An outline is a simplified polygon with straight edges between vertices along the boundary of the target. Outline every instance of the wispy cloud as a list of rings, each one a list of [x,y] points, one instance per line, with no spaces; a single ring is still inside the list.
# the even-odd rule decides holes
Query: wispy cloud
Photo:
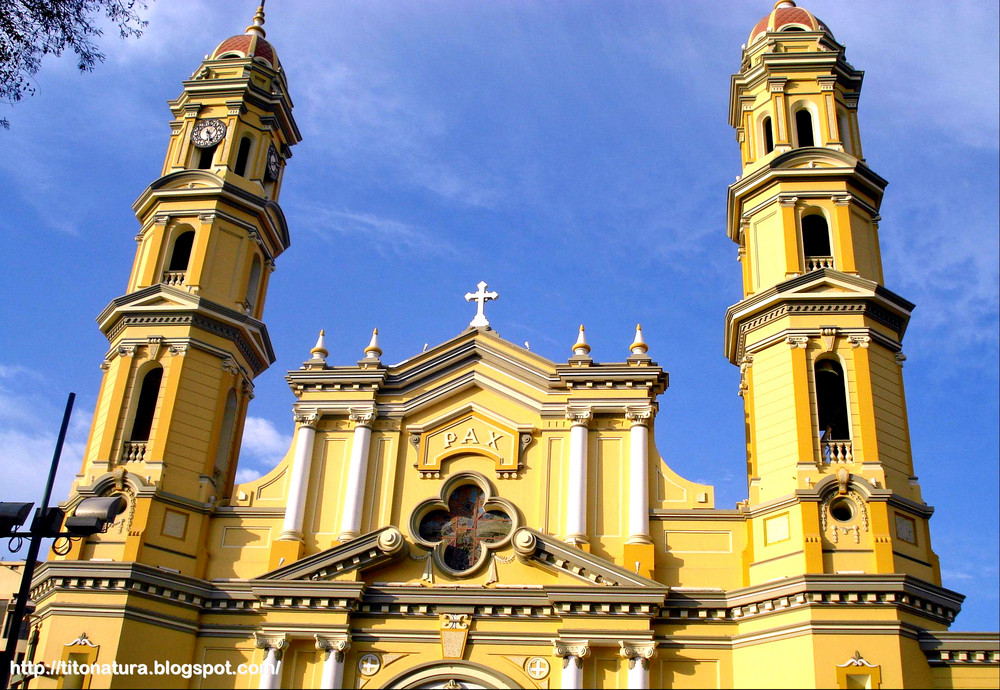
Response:
[[[409,256],[414,254],[439,257],[454,257],[458,255],[457,249],[445,239],[427,230],[404,222],[370,213],[337,210],[317,204],[293,204],[294,213],[300,217],[299,228],[310,232],[333,244],[340,244],[346,239],[351,239],[384,255]]]

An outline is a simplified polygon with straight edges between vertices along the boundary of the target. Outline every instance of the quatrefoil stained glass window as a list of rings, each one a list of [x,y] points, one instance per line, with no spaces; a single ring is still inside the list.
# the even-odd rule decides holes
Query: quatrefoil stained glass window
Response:
[[[512,510],[498,499],[491,499],[487,490],[475,483],[463,483],[451,490],[445,501],[432,501],[431,509],[420,517],[417,527],[418,539],[425,544],[434,547],[439,563],[455,573],[467,573],[482,564],[488,550],[506,542],[513,531]]]

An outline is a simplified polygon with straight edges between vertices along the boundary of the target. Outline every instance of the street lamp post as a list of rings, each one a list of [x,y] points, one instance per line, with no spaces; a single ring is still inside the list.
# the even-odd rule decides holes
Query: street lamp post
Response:
[[[49,508],[49,502],[75,398],[75,393],[69,393],[40,508],[36,510],[30,528],[26,533],[16,531],[26,518],[31,507],[31,503],[0,503],[0,537],[28,537],[29,545],[19,588],[9,620],[6,644],[0,663],[0,688],[6,688],[10,677],[21,627],[26,610],[35,568],[43,538],[67,538],[87,536],[102,530],[124,507],[124,501],[119,497],[88,498],[80,503],[65,524],[66,531],[62,531],[65,514],[59,507]]]

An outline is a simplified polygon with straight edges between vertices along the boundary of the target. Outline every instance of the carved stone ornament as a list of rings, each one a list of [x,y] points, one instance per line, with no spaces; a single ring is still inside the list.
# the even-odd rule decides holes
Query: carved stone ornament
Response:
[[[541,680],[548,676],[550,669],[549,661],[541,657],[532,657],[526,661],[524,667],[527,674],[534,680]]]
[[[864,349],[868,348],[871,341],[871,337],[866,335],[853,335],[848,337],[848,339],[852,346],[852,348],[856,348],[860,347]]]
[[[339,663],[343,663],[345,658],[345,654],[351,643],[349,636],[326,636],[318,633],[314,635],[316,649],[324,652],[324,656],[331,654],[335,654],[335,660]]]
[[[168,347],[168,351],[171,356],[178,356],[176,355],[185,356],[187,353],[189,348],[189,344],[183,343],[185,344],[173,344]]]
[[[360,407],[356,408],[351,408],[349,412],[349,419],[358,426],[368,426],[370,427],[376,416],[376,411],[374,407]]]
[[[225,371],[231,374],[237,374],[240,370],[239,366],[234,359],[227,357],[222,360],[221,364],[221,368]]]
[[[254,631],[255,643],[255,647],[267,651],[273,650],[276,654],[276,659],[280,659],[283,650],[287,643],[287,639],[285,635],[267,635]]]
[[[786,339],[786,343],[792,348],[799,348],[806,349],[808,346],[809,337],[805,336],[787,336]]]
[[[876,665],[872,664],[863,658],[859,651],[856,651],[855,654],[844,663],[836,666],[841,668],[850,667],[861,667],[876,668]]]
[[[148,339],[148,343],[147,347],[148,351],[148,359],[154,360],[158,358],[163,339],[161,336],[150,336]]]
[[[64,646],[79,646],[77,645],[88,646],[93,648],[97,648],[99,646],[90,641],[86,633],[87,632],[82,632],[78,638],[70,642],[65,644]]]
[[[445,613],[440,615],[440,635],[442,650],[442,657],[448,659],[463,659],[471,619],[469,615],[460,613]]]
[[[294,413],[294,422],[304,427],[315,428],[320,416],[318,412],[312,412],[308,413]]]
[[[125,356],[134,357],[136,352],[136,345],[118,345],[118,352],[119,356]]]
[[[590,654],[589,640],[569,641],[553,640],[553,656],[563,659],[563,668],[567,668],[570,663],[574,663],[578,668],[582,668],[582,660]]]
[[[649,670],[649,661],[656,655],[656,643],[651,641],[647,642],[633,642],[619,641],[620,648],[619,654],[622,658],[628,660],[629,669],[634,668],[636,662],[640,663],[643,669]]]
[[[565,417],[574,426],[580,425],[588,427],[593,415],[591,407],[575,406],[568,406],[566,410]]]
[[[651,405],[643,406],[631,406],[626,408],[625,415],[626,419],[630,421],[632,426],[648,426],[653,416],[653,409]]]
[[[894,357],[897,364],[901,367],[903,367],[905,362],[907,358],[905,354],[902,351],[895,353]]]
[[[747,354],[742,359],[740,362],[740,380],[738,394],[740,397],[744,397],[749,388],[747,377],[748,371],[752,367],[753,359],[753,355]]]

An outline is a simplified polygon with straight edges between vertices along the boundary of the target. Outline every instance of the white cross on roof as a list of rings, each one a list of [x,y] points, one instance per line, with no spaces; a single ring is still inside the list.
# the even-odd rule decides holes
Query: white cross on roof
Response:
[[[484,280],[477,283],[478,291],[474,293],[467,293],[464,298],[468,301],[475,301],[478,303],[476,317],[469,323],[470,327],[489,327],[489,322],[486,318],[484,312],[485,301],[498,300],[498,293],[494,291],[486,292],[487,284]]]

